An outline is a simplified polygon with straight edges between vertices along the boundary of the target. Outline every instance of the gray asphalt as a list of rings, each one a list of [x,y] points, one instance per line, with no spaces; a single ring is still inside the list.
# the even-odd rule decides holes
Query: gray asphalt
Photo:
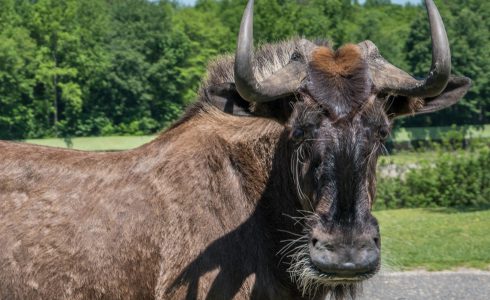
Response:
[[[384,273],[364,283],[363,294],[360,298],[362,300],[417,300],[425,299],[444,300],[490,300],[490,272],[466,270],[468,271],[446,272],[428,272],[424,271]]]

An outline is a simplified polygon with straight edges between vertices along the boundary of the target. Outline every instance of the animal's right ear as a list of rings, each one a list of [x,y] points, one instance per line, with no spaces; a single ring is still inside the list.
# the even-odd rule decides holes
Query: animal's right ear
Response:
[[[213,85],[205,89],[205,95],[207,100],[213,105],[222,111],[226,113],[238,116],[251,116],[252,114],[249,108],[249,103],[241,97],[237,91],[234,83],[223,83],[221,84]]]
[[[412,98],[397,96],[393,102],[389,104],[387,112],[390,117],[395,118],[400,116],[430,113],[443,109],[455,104],[462,99],[471,86],[471,79],[464,77],[451,76],[445,89],[438,96],[426,98]]]

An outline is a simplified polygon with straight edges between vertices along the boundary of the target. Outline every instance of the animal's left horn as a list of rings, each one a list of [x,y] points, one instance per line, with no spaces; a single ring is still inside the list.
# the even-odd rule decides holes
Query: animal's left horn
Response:
[[[437,8],[432,0],[425,0],[430,24],[430,28],[432,43],[432,63],[431,68],[426,78],[421,80],[417,80],[402,70],[392,65],[383,58],[374,44],[368,41],[359,44],[364,51],[364,55],[368,62],[373,82],[379,92],[395,94],[413,97],[433,97],[439,95],[446,87],[450,78],[451,68],[451,57],[448,39],[442,19]]]
[[[265,80],[258,82],[254,75],[252,59],[253,53],[253,14],[254,0],[249,0],[242,19],[238,40],[238,43],[235,60],[234,71],[235,82],[237,90],[241,97],[250,102],[269,102],[294,93],[300,86],[302,81],[306,75],[306,69],[305,65],[297,61],[292,61],[284,67],[276,72]]]

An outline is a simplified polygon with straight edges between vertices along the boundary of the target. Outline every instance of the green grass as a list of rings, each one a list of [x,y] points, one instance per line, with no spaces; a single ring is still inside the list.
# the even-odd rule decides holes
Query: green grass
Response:
[[[107,137],[83,137],[71,139],[72,145],[68,146],[66,142],[62,139],[51,138],[49,139],[35,139],[27,140],[24,142],[40,145],[53,147],[70,148],[88,151],[112,151],[125,150],[135,148],[150,141],[156,137],[154,136],[111,136]]]
[[[487,125],[479,126],[471,126],[467,125],[463,126],[431,127],[405,128],[400,128],[393,131],[391,138],[395,143],[409,142],[415,140],[439,140],[449,132],[454,132],[455,129],[464,133],[465,138],[470,139],[480,138],[481,139],[486,139],[490,138],[490,124]]]
[[[439,152],[433,151],[416,152],[410,151],[403,151],[388,155],[384,155],[379,158],[379,164],[392,164],[403,165],[410,164],[419,163],[423,161],[430,161],[436,158]]]
[[[475,211],[439,208],[437,209],[408,209],[377,211],[373,214],[378,218],[381,227],[383,264],[389,269],[400,270],[416,269],[439,270],[445,270],[459,268],[474,268],[490,270],[490,208]]]
[[[403,128],[397,129],[392,133],[391,141],[398,143],[404,143],[416,140],[437,140],[448,133],[457,130],[464,132],[466,138],[471,139],[485,139],[490,138],[490,124],[478,127],[474,126],[444,127],[410,128]],[[152,140],[156,136],[110,136],[108,137],[93,137],[73,138],[71,147],[75,149],[91,151],[101,151],[124,150],[137,147]],[[51,138],[49,139],[36,139],[26,140],[26,142],[41,145],[66,148],[68,144],[62,139]],[[399,153],[394,160],[395,164],[399,161],[403,163],[416,162],[420,156],[418,152],[415,157],[412,153]],[[432,154],[422,154],[429,157]]]
[[[71,139],[72,145],[68,146],[66,142],[62,139],[51,138],[47,139],[35,139],[25,140],[25,142],[45,146],[65,148],[71,148],[79,150],[92,151],[117,151],[135,148],[151,141],[155,136],[112,136],[108,137],[87,137],[75,138]],[[424,160],[429,161],[436,157],[439,154],[435,151],[415,152],[407,151],[403,151],[392,155],[382,156],[379,160],[381,164],[397,164],[402,165],[406,164],[419,163]]]
[[[380,165],[393,164],[400,165],[415,164],[419,164],[425,162],[432,162],[441,156],[441,151],[428,150],[426,151],[405,151],[397,152],[393,154],[380,156],[378,161]],[[474,154],[474,152],[467,150],[461,150],[459,151],[442,151],[446,154],[449,154],[455,159],[468,156]]]
[[[156,136],[110,136],[108,137],[87,137],[75,138],[71,139],[72,145],[68,146],[66,142],[62,139],[51,138],[47,139],[35,139],[25,140],[25,142],[45,146],[65,148],[71,148],[79,150],[92,151],[117,151],[135,148],[143,144],[150,142]],[[388,156],[383,156],[379,159],[381,163],[407,164],[420,162],[422,160],[430,160],[438,154],[430,151],[424,152],[414,152],[404,151]]]

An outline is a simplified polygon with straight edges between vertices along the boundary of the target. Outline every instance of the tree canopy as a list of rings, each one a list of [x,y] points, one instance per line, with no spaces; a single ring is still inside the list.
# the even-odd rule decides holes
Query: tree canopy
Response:
[[[240,20],[246,0],[198,0],[194,7],[181,6],[174,1],[122,0],[36,0],[0,0],[0,138],[17,139],[53,136],[65,137],[122,134],[148,134],[156,132],[178,118],[184,107],[193,101],[209,61],[218,55],[234,51]],[[297,35],[315,39],[328,39],[335,47],[348,42],[359,42],[366,39],[374,41],[384,56],[394,64],[418,76],[424,76],[430,65],[430,40],[426,13],[422,6],[394,5],[388,0],[371,0],[362,5],[352,0],[257,0],[255,11],[256,44],[278,41]],[[452,49],[454,73],[465,75],[473,79],[473,87],[462,103],[439,113],[402,120],[401,124],[416,126],[463,124],[482,124],[488,122],[490,115],[490,55],[489,28],[490,2],[475,0],[460,0],[448,1],[436,0],[446,25]]]

